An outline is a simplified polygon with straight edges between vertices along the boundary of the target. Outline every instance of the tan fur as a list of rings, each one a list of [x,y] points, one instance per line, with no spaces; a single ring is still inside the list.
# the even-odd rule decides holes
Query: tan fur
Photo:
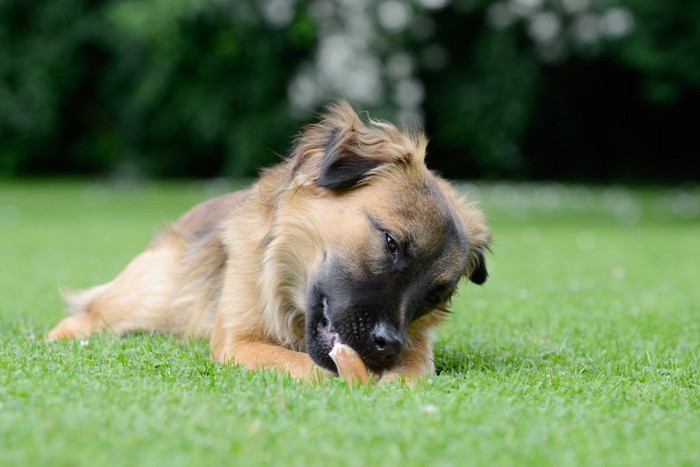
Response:
[[[102,330],[120,333],[138,330],[158,331],[210,339],[212,355],[218,360],[238,363],[250,368],[275,368],[300,378],[330,377],[331,373],[315,365],[305,350],[304,326],[308,280],[321,262],[324,251],[339,252],[351,267],[359,262],[359,256],[375,254],[367,249],[370,228],[363,219],[365,206],[372,206],[392,229],[409,228],[391,217],[399,199],[410,195],[417,229],[429,227],[430,204],[422,200],[426,196],[445,196],[463,224],[473,250],[467,270],[458,272],[467,276],[490,239],[480,212],[462,200],[448,183],[428,171],[424,164],[426,140],[422,134],[411,134],[382,122],[363,123],[348,103],[339,103],[318,123],[306,128],[289,159],[263,173],[259,181],[249,189],[210,200],[191,209],[162,234],[113,281],[67,298],[75,313],[61,322],[49,334],[49,339],[71,338]],[[336,194],[315,184],[331,138],[337,151],[352,151],[382,160],[359,184],[363,187]],[[442,319],[443,314],[437,310],[409,324],[408,341],[402,359],[384,379],[403,377],[412,379],[434,372],[431,343],[433,329]],[[441,194],[426,194],[424,186],[438,185]]]

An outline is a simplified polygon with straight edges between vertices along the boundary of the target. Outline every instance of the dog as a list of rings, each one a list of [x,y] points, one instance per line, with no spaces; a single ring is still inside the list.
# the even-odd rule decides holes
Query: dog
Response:
[[[121,334],[133,331],[152,331],[209,339],[212,354],[218,361],[239,364],[249,369],[271,368],[305,380],[337,376],[337,369],[328,352],[340,341],[353,349],[371,372],[386,381],[399,378],[411,381],[434,372],[432,332],[447,314],[450,300],[463,276],[480,285],[488,278],[484,257],[491,235],[481,211],[461,198],[450,184],[425,167],[426,137],[420,132],[411,132],[367,117],[364,122],[347,102],[341,101],[329,107],[317,123],[307,126],[294,144],[289,158],[266,170],[250,188],[205,201],[191,209],[161,233],[112,282],[66,296],[72,313],[48,333],[48,340],[86,336],[101,330]]]

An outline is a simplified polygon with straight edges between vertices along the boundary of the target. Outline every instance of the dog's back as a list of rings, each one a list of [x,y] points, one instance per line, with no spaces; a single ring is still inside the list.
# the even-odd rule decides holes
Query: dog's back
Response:
[[[221,224],[241,203],[248,194],[248,190],[241,190],[200,203],[188,211],[156,237],[145,251],[139,255],[111,282],[81,291],[64,294],[72,315],[66,318],[49,333],[48,339],[71,338],[88,335],[95,331],[110,331],[118,334],[139,330],[169,332],[185,337],[190,336],[209,338],[213,327],[216,308],[221,290],[221,282],[227,258],[220,234]]]

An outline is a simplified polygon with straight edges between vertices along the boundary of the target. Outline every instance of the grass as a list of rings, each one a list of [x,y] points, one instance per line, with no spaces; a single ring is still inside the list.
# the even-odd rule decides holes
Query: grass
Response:
[[[83,341],[44,343],[41,336],[63,316],[58,287],[83,287],[111,279],[147,242],[153,233],[191,205],[223,189],[218,185],[190,183],[122,187],[80,182],[6,182],[0,186],[0,450],[0,465],[212,465],[216,464],[349,465],[700,465],[700,380],[700,296],[698,258],[700,235],[700,191],[694,188],[663,190],[590,188],[553,185],[494,185],[465,187],[487,210],[495,235],[494,254],[487,257],[492,277],[483,287],[464,285],[435,344],[438,375],[412,388],[396,385],[354,389],[337,380],[315,388],[269,372],[252,373],[211,362],[205,341],[181,342],[163,335],[95,336]]]

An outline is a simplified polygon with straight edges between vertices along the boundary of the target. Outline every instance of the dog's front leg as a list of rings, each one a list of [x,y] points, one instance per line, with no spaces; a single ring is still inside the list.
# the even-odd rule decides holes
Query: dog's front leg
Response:
[[[397,366],[386,372],[381,377],[380,382],[386,382],[403,380],[408,383],[413,383],[422,378],[431,375],[435,372],[431,345],[427,339],[421,339],[415,345],[406,349],[403,354]]]
[[[290,350],[276,345],[260,342],[243,341],[229,344],[227,350],[216,355],[217,360],[230,363],[240,364],[250,370],[263,369],[272,369],[290,374],[294,378],[315,382],[321,381],[322,379],[334,377],[333,373],[317,365],[307,353]]]

